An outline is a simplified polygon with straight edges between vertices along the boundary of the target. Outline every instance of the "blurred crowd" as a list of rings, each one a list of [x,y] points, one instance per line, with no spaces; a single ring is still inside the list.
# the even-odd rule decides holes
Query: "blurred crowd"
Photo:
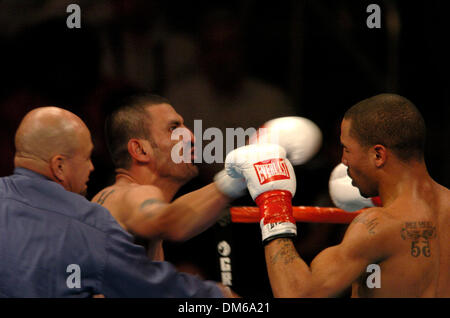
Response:
[[[2,80],[0,91],[0,176],[11,174],[13,168],[14,132],[25,113],[38,106],[53,105],[65,108],[79,115],[91,130],[95,146],[93,157],[95,169],[90,178],[88,198],[113,181],[114,171],[104,142],[103,121],[118,100],[133,93],[147,91],[167,97],[192,130],[194,119],[202,119],[203,128],[257,127],[272,118],[290,115],[305,116],[318,124],[324,136],[322,149],[310,162],[296,168],[298,187],[294,205],[332,206],[328,193],[328,178],[333,168],[340,162],[339,125],[343,112],[355,102],[382,92],[396,92],[412,100],[423,113],[428,126],[427,160],[433,177],[445,186],[450,187],[449,146],[450,90],[448,49],[444,42],[448,33],[444,14],[449,5],[442,1],[423,6],[405,1],[378,1],[383,13],[382,28],[373,30],[366,27],[368,1],[256,1],[251,0],[214,2],[209,1],[69,0],[33,0],[25,1],[5,0],[0,3],[0,61]],[[243,296],[269,295],[270,291],[257,224],[232,224],[226,219],[203,234],[187,242],[175,244],[167,243],[166,258],[184,270],[196,273],[208,279],[220,280],[216,243],[225,237],[233,242],[232,260],[234,289]],[[308,262],[321,250],[340,241],[346,225],[318,224],[300,224],[299,229],[298,250]],[[213,175],[222,168],[220,164],[200,164],[200,175],[181,190],[180,195],[211,182]],[[66,27],[67,5],[77,3],[81,9],[81,29],[70,29]],[[233,205],[254,205],[249,197],[243,197]]]

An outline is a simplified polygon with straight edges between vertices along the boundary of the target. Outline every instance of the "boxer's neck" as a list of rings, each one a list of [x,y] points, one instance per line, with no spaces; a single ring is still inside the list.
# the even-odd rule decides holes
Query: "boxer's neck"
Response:
[[[404,163],[400,162],[384,173],[379,184],[379,194],[384,206],[387,206],[398,198],[401,197],[419,196],[429,187],[434,183],[427,170],[426,166],[423,162],[411,161],[413,162]]]
[[[119,185],[131,184],[148,185],[152,185],[158,187],[162,192],[167,202],[171,201],[181,186],[178,181],[167,178],[163,178],[147,170],[141,171],[143,169],[116,169],[116,184]]]

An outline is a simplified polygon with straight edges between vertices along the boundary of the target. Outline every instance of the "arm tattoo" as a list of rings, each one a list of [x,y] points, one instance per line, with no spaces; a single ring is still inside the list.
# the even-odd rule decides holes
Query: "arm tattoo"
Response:
[[[102,193],[97,201],[100,205],[103,205],[108,196],[112,194],[115,190],[114,189],[108,192],[106,191],[102,192]]]
[[[165,202],[161,201],[162,200],[151,198],[153,199],[148,199],[142,202],[139,208],[139,210],[143,211],[144,212],[143,210],[150,205],[159,204],[165,204]],[[154,213],[150,212],[145,212],[146,216],[149,217],[149,218],[154,216]]]
[[[292,241],[289,239],[280,239],[275,243],[279,245],[279,249],[275,254],[270,260],[271,264],[274,265],[277,263],[281,262],[285,265],[292,263],[297,259],[301,259],[300,258],[295,249],[292,245]]]
[[[379,223],[377,217],[371,218],[366,214],[360,214],[351,222],[354,223],[360,223],[365,225],[368,232],[368,233],[372,235],[376,233],[375,230],[375,229]]]
[[[155,199],[151,198],[153,199],[148,199],[142,202],[140,206],[140,208],[141,210],[145,208],[146,206],[154,204],[161,204],[166,203],[158,199]]]
[[[425,257],[430,257],[431,255],[430,240],[436,238],[436,228],[432,222],[426,221],[421,221],[417,222],[405,222],[403,227],[401,231],[401,236],[403,240],[411,240],[411,256],[415,257],[419,257],[421,254]]]

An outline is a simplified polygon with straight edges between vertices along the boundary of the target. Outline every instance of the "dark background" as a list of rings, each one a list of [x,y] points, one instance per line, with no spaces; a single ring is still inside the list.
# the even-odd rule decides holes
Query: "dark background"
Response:
[[[0,176],[11,174],[13,168],[14,132],[25,113],[37,106],[54,105],[71,110],[82,118],[91,130],[96,148],[92,159],[96,169],[90,177],[88,199],[113,181],[113,168],[106,151],[103,136],[103,119],[117,99],[139,90],[146,90],[166,96],[179,83],[198,73],[211,72],[211,80],[222,84],[221,88],[233,90],[233,78],[256,79],[274,91],[283,93],[292,108],[291,114],[307,117],[317,123],[322,131],[324,139],[320,152],[307,164],[296,168],[299,188],[293,204],[331,206],[327,186],[330,172],[340,159],[339,138],[339,123],[345,110],[362,99],[384,92],[398,93],[410,99],[423,114],[428,128],[426,159],[431,176],[446,187],[450,187],[450,172],[449,121],[450,117],[448,21],[449,1],[335,1],[313,0],[269,1],[139,1],[135,0],[87,1],[23,1],[5,0],[0,3],[0,65],[2,81],[0,88]],[[218,224],[197,237],[184,243],[166,243],[166,258],[184,270],[196,273],[207,279],[219,280],[217,242],[225,238],[232,243],[233,288],[243,296],[271,296],[257,224],[231,224],[224,219],[225,226]],[[298,250],[307,262],[323,249],[340,241],[345,225],[299,224]],[[381,29],[368,29],[366,8],[371,2],[381,6]],[[68,29],[66,8],[72,2],[81,6],[81,29]],[[228,28],[231,24],[233,40],[222,40],[223,33],[215,31],[217,21],[223,21]],[[200,176],[182,189],[178,195],[199,187],[206,182]],[[253,205],[248,196],[236,201],[233,205]],[[243,107],[239,109],[241,118],[252,118],[253,114]],[[206,106],[197,118],[207,118],[209,110]],[[229,62],[232,67],[218,67],[220,61]],[[273,118],[281,116],[274,104]]]

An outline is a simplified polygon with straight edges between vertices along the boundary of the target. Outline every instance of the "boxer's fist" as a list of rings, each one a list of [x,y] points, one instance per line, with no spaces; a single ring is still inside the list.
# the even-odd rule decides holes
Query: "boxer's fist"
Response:
[[[217,188],[224,194],[230,198],[234,199],[244,195],[247,188],[246,180],[243,177],[239,178],[233,178],[228,175],[224,169],[216,174],[214,178],[214,182]]]
[[[263,242],[267,242],[278,237],[292,237],[297,235],[295,220],[292,214],[292,206],[291,202],[296,190],[296,180],[294,171],[292,165],[286,157],[286,153],[284,149],[278,145],[272,144],[255,144],[243,147],[234,150],[227,155],[225,162],[225,169],[230,176],[236,178],[244,177],[247,183],[247,187],[252,197],[258,206],[260,211],[260,222]]]
[[[287,157],[293,165],[298,165],[303,164],[311,159],[319,150],[322,144],[322,133],[319,127],[313,122],[306,118],[294,116],[287,117],[282,117],[271,120],[263,124],[263,126],[258,130],[257,134],[251,137],[249,142],[250,144],[261,143],[273,143],[278,144],[286,150]]]
[[[352,185],[352,179],[348,176],[347,171],[347,167],[341,163],[335,167],[332,172],[329,181],[329,190],[330,196],[335,206],[349,212],[353,212],[365,208],[377,206],[381,205],[378,197],[374,198],[366,198],[362,197],[357,187]]]

